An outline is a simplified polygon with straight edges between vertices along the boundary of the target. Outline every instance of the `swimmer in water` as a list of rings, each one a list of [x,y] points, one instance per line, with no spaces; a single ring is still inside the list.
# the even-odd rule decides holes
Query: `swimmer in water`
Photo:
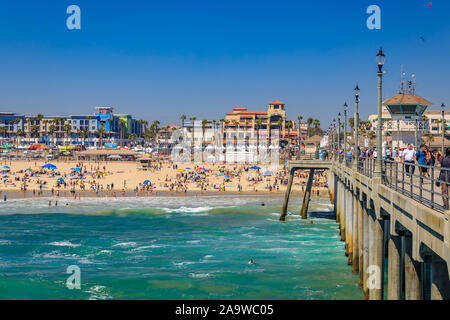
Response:
[[[249,259],[251,260],[247,263],[250,264],[255,264],[255,265],[259,263],[256,263],[253,259]]]
[[[313,224],[313,220],[312,222],[311,220],[309,224]]]
[[[51,206],[51,201],[49,201],[48,205]]]
[[[264,202],[263,204],[262,202],[261,206],[265,206]]]
[[[66,203],[65,206],[69,206],[69,203]]]

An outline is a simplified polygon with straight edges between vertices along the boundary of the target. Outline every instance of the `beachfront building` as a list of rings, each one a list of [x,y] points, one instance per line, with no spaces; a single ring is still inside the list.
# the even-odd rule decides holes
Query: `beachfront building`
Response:
[[[0,130],[1,142],[4,143],[10,140],[12,138],[10,137],[17,138],[23,134],[23,125],[25,117],[16,113],[8,112],[0,112]],[[16,134],[19,133],[19,135]]]
[[[182,128],[178,125],[170,124],[160,129],[157,133],[156,140],[156,144],[158,148],[159,153],[167,155],[170,154],[171,150],[176,143],[176,138],[175,140],[174,132]]]
[[[415,144],[416,136],[416,127],[417,127],[418,142],[421,143],[421,138],[430,134],[436,138],[440,138],[443,126],[441,122],[442,115],[441,110],[425,110],[433,104],[431,102],[416,94],[404,92],[401,92],[383,102],[382,116],[383,126],[383,136],[390,138],[385,141],[390,141],[391,146],[397,148],[405,148],[409,144]],[[376,132],[378,115],[372,113],[368,118],[372,126],[370,130]],[[445,111],[444,119],[446,120],[446,127],[450,130],[450,111]]]
[[[305,138],[307,126],[306,124],[302,125],[298,128],[296,121],[287,119],[286,116],[285,104],[280,101],[274,101],[268,104],[268,110],[252,111],[242,107],[234,108],[232,112],[226,113],[223,137],[225,145],[227,138],[227,131],[238,131],[240,136],[247,136],[250,144],[255,144],[259,138],[260,144],[267,144],[272,130],[279,130],[280,145],[285,145],[289,143],[297,143]],[[256,132],[259,130],[259,137]]]
[[[142,121],[136,120],[130,115],[114,115],[112,107],[97,107],[97,112],[93,115],[48,116],[40,114],[33,116],[25,116],[8,112],[0,112],[0,133],[3,143],[24,143],[28,144],[37,143],[43,143],[51,145],[80,145],[97,146],[101,143],[114,143],[127,144],[130,137],[142,137],[142,132],[141,127]]]

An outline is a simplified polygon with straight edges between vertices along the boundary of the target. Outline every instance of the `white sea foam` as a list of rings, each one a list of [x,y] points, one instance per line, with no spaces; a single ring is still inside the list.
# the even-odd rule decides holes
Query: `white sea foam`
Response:
[[[210,274],[208,273],[190,273],[190,277],[193,278],[205,278],[210,277]]]
[[[114,244],[113,247],[121,247],[125,248],[130,247],[134,247],[136,246],[136,242],[122,242],[120,243]]]
[[[0,207],[0,215],[19,214],[61,213],[80,214],[108,214],[109,210],[119,210],[119,214],[124,214],[128,210],[152,208],[155,209],[160,209],[164,212],[199,213],[218,208],[224,208],[237,207],[247,205],[259,205],[263,198],[266,205],[275,204],[279,204],[280,199],[263,197],[258,195],[252,196],[239,197],[232,195],[208,195],[206,196],[195,196],[189,197],[188,206],[186,197],[161,197],[155,196],[151,197],[127,198],[85,198],[75,201],[71,198],[62,197],[57,200],[62,204],[67,202],[71,205],[67,207],[62,205],[57,207],[53,206],[49,207],[47,202],[51,201],[54,202],[55,198],[50,197],[19,199],[13,199],[9,200]],[[164,204],[163,209],[161,204]]]
[[[89,300],[100,300],[111,299],[112,297],[108,291],[107,287],[98,285],[94,286],[93,286],[87,291],[86,292],[91,294],[91,297],[90,295]]]
[[[10,245],[12,242],[10,240],[6,240],[0,239],[0,245]]]
[[[138,251],[146,249],[157,248],[165,247],[165,245],[148,245],[146,246],[141,246],[134,249],[131,251]]]
[[[68,247],[78,247],[81,245],[79,244],[74,244],[69,241],[57,241],[49,243],[49,245],[55,246]]]

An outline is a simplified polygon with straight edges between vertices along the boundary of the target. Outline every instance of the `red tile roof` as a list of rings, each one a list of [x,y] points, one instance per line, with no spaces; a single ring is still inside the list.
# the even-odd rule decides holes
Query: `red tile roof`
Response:
[[[284,105],[284,103],[280,101],[277,100],[269,103],[271,105],[275,105],[280,104]]]

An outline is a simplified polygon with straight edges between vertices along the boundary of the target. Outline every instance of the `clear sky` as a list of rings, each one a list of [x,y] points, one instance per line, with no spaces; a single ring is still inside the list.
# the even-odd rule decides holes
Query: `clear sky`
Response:
[[[108,105],[115,107],[116,113],[129,113],[149,121],[160,120],[162,124],[179,123],[179,115],[195,116],[199,119],[220,119],[235,106],[265,109],[268,102],[276,99],[285,102],[289,118],[296,119],[298,115],[319,119],[325,129],[347,100],[352,114],[354,106],[353,90],[357,81],[361,89],[361,117],[376,112],[376,72],[375,55],[381,45],[386,54],[383,99],[391,96],[398,90],[400,79],[400,65],[403,64],[408,77],[415,72],[417,81],[416,92],[434,103],[434,109],[444,102],[450,106],[450,0],[388,0],[326,0],[296,1],[274,0],[209,0],[173,1],[41,0],[0,0],[0,111],[11,111],[26,114],[91,114],[95,106]],[[81,8],[81,30],[68,30],[66,26],[66,8],[74,3]],[[366,8],[373,3],[381,7],[381,30],[368,30]]]

